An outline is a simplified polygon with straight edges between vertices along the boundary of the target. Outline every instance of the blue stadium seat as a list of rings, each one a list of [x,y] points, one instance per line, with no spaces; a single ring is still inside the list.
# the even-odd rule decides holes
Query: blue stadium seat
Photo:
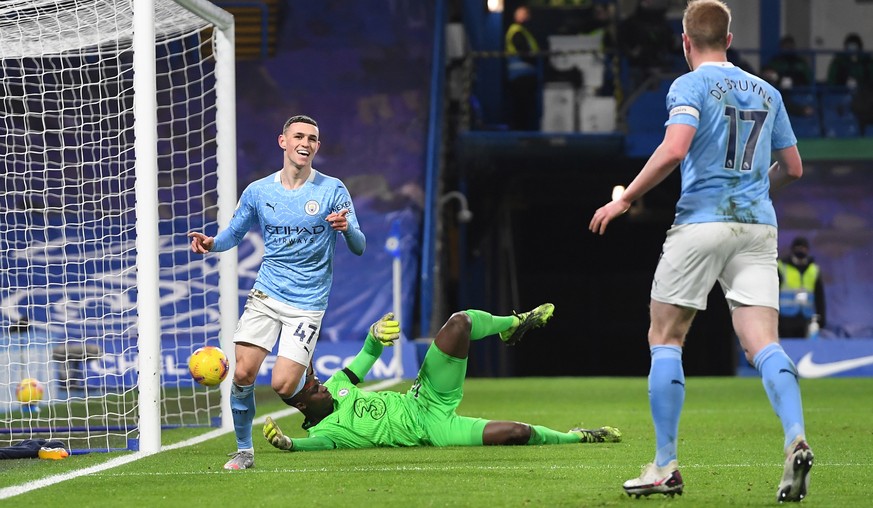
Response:
[[[847,92],[842,92],[826,91],[822,93],[822,120],[825,136],[831,138],[848,138],[860,136],[861,133],[858,124],[858,120],[852,112],[852,96]]]
[[[821,100],[823,109],[849,108],[852,100],[852,96],[849,90],[844,87],[828,87],[821,92]]]
[[[470,121],[472,130],[493,131],[506,131],[510,130],[508,124],[494,123],[490,123],[486,121],[485,115],[480,101],[476,95],[471,94],[469,98],[470,114],[471,116]]]
[[[665,100],[664,95],[659,92],[643,92],[630,107],[627,115],[628,131],[632,133],[656,131],[662,134],[664,127],[664,123],[667,118],[665,107]]]
[[[818,96],[815,90],[809,87],[798,87],[784,92],[783,96],[786,100],[798,105],[813,107],[817,112],[820,108]]]
[[[842,117],[830,115],[826,115],[824,119],[824,128],[825,136],[831,138],[858,137],[860,133],[857,121],[852,114]]]
[[[818,138],[822,136],[822,131],[821,124],[817,115],[812,115],[810,116],[794,116],[790,118],[791,124],[796,137],[801,138]]]
[[[796,87],[782,92],[784,101],[788,107],[791,123],[796,136],[800,138],[817,138],[822,136],[822,128],[820,116],[821,107],[817,91],[811,87]],[[812,111],[808,116],[799,113],[800,109]]]
[[[852,97],[850,93],[847,89],[840,88],[824,90],[821,95],[823,128],[825,136],[833,138],[856,137],[860,135],[858,122],[851,110]]]

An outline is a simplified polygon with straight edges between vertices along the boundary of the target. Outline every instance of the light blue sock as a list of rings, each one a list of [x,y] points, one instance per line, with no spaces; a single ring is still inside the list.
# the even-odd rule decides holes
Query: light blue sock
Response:
[[[767,346],[757,353],[753,359],[755,367],[761,374],[764,387],[773,408],[782,423],[785,439],[785,449],[796,437],[805,435],[801,396],[796,367],[778,342]]]
[[[232,383],[231,392],[231,409],[238,449],[239,450],[253,449],[252,429],[252,425],[255,415],[255,407],[254,384],[245,386],[239,386],[235,383]]]
[[[651,366],[648,380],[650,407],[656,435],[656,449],[655,464],[661,468],[673,460],[677,459],[677,449],[678,429],[680,416],[684,402],[685,390],[685,380],[682,362],[682,349],[677,346],[651,346]]]

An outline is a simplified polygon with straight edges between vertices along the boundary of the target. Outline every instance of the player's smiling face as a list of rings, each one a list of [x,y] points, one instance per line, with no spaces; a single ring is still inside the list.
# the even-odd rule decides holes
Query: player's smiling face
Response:
[[[299,122],[290,124],[287,128],[284,133],[279,136],[279,145],[284,150],[286,159],[292,165],[299,169],[307,166],[311,166],[312,161],[320,146],[318,127],[307,123]]]

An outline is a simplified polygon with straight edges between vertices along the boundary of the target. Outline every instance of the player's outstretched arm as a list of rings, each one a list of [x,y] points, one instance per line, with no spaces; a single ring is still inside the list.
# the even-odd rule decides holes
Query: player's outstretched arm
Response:
[[[284,435],[280,428],[272,418],[268,416],[265,421],[263,429],[263,434],[265,438],[270,444],[279,449],[289,451],[308,451],[331,450],[336,448],[336,444],[331,439],[322,436],[292,439]]]
[[[615,200],[600,208],[596,211],[589,224],[589,231],[603,236],[609,223],[629,209],[632,202],[638,199],[663,181],[681,162],[687,153],[697,128],[688,125],[680,124],[672,124],[667,127],[664,139],[654,152],[647,162],[619,199]]]
[[[214,238],[201,233],[191,231],[187,235],[191,240],[191,247],[193,252],[200,254],[205,254],[213,249],[214,245]]]
[[[263,429],[263,434],[266,440],[273,446],[279,449],[286,450],[292,450],[292,442],[290,438],[284,435],[280,427],[273,421],[271,417],[267,416],[265,422]]]
[[[589,224],[589,230],[594,233],[602,235],[604,234],[609,223],[627,211],[631,207],[631,202],[620,198],[610,202],[596,210]]]
[[[400,338],[400,325],[398,321],[394,320],[394,316],[393,312],[389,312],[370,326],[369,335],[376,339],[385,346],[393,346],[395,341]]]
[[[257,220],[257,210],[253,203],[253,199],[251,189],[246,187],[228,226],[213,237],[194,231],[188,233],[188,237],[192,238],[192,250],[196,253],[204,254],[208,252],[223,252],[239,245],[250,228]]]
[[[393,345],[394,341],[400,337],[400,326],[398,321],[394,320],[394,314],[389,312],[373,324],[370,328],[367,337],[361,350],[347,367],[353,374],[357,377],[358,381],[352,380],[355,384],[364,378],[381,355],[385,345]]]

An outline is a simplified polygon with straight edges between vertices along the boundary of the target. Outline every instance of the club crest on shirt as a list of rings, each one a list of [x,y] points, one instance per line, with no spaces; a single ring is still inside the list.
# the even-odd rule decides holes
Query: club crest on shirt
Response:
[[[343,397],[349,394],[349,390],[345,388],[339,390],[337,394],[338,397]]]
[[[305,203],[304,208],[305,211],[308,215],[313,216],[317,214],[320,210],[320,206],[318,202],[314,200],[310,200]]]

